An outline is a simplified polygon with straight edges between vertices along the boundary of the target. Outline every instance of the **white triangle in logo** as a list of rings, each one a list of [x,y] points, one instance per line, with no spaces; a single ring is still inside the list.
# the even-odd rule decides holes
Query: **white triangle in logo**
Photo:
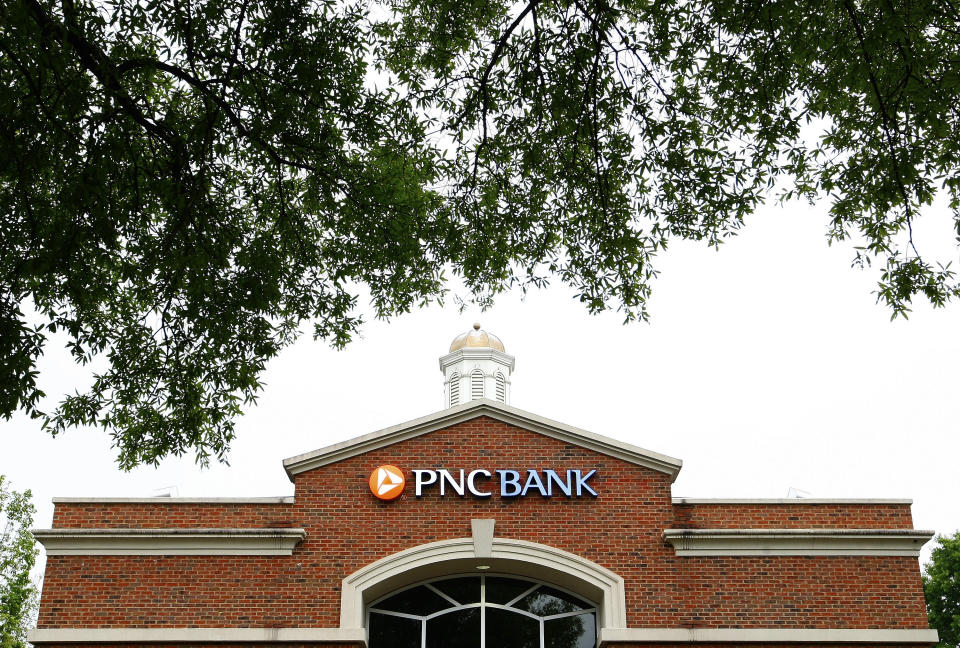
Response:
[[[403,484],[403,479],[401,475],[397,475],[386,469],[381,468],[378,470],[377,483],[378,481],[377,494],[382,495],[402,486]]]
[[[378,489],[378,495],[382,495],[391,491],[397,488],[400,484],[385,484]]]

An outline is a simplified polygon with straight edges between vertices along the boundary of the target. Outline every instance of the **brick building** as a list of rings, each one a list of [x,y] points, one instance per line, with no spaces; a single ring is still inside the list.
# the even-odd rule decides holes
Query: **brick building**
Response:
[[[30,640],[37,645],[96,645],[243,646],[270,643],[379,648],[551,648],[723,646],[931,646],[938,638],[927,625],[917,555],[932,533],[913,529],[909,500],[736,500],[672,498],[671,489],[681,461],[533,415],[508,405],[513,361],[497,338],[477,328],[455,339],[449,354],[441,358],[447,408],[435,414],[283,461],[295,489],[294,497],[242,499],[55,499],[53,528],[36,532],[48,555],[39,622]]]

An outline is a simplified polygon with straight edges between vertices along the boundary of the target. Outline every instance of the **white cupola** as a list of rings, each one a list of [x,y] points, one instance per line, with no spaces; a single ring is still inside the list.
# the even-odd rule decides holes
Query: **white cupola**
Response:
[[[444,375],[444,407],[448,408],[483,398],[509,404],[510,396],[511,374],[515,364],[515,358],[505,352],[504,346],[498,337],[481,329],[480,323],[473,324],[473,329],[456,337],[450,345],[449,353],[440,358],[440,368]]]

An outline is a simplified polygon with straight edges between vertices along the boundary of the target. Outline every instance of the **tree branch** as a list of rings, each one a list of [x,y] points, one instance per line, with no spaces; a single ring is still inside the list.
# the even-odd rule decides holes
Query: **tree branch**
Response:
[[[95,76],[100,83],[120,105],[122,110],[149,133],[170,144],[180,151],[184,148],[182,142],[173,130],[152,121],[126,92],[120,83],[116,72],[111,69],[110,61],[104,52],[84,38],[50,16],[37,0],[23,0],[44,35],[52,35],[59,42],[68,45],[74,49],[84,67]]]
[[[904,202],[904,206],[910,247],[919,259],[920,255],[914,244],[912,225],[912,209],[900,168],[895,139],[891,131],[891,126],[899,139],[900,135],[890,117],[883,94],[880,89],[874,70],[874,63],[865,45],[865,37],[851,0],[844,0],[844,8],[850,17],[856,31],[861,53],[867,66],[868,77],[878,103],[881,119],[881,123],[890,151],[895,178],[899,191]]]
[[[489,99],[487,89],[490,74],[502,55],[504,49],[511,35],[530,12],[534,10],[540,0],[531,0],[505,30],[498,41],[486,65],[479,81],[477,89],[481,99],[481,125],[482,135],[474,156],[473,177],[475,182],[478,168],[480,150],[484,147],[487,141],[487,115],[489,108]],[[464,110],[464,115],[470,112],[471,100]]]

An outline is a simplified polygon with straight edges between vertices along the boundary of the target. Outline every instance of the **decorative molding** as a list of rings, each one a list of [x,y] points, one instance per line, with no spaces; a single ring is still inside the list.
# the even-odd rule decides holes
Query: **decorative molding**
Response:
[[[362,630],[347,630],[340,628],[106,628],[102,629],[84,628],[41,628],[28,631],[28,641],[34,644],[49,643],[134,643],[149,642],[176,643],[204,643],[211,642],[230,643],[293,642],[348,643],[366,647],[366,633]]]
[[[755,498],[692,498],[674,497],[671,502],[675,505],[723,505],[727,504],[746,505],[852,505],[860,504],[875,505],[912,505],[913,501],[909,499],[843,498],[773,498],[769,499]]]
[[[511,373],[515,367],[515,357],[509,354],[490,347],[463,347],[439,358],[440,371],[444,372],[450,366],[464,360],[492,360],[509,367]]]
[[[148,529],[144,528],[126,529],[58,529],[33,529],[32,534],[44,545],[48,556],[71,555],[291,555],[295,546],[307,535],[303,528],[218,528]]]
[[[932,531],[905,529],[782,529],[668,529],[663,532],[663,540],[673,546],[677,556],[844,556],[861,555],[884,556],[919,556],[920,548],[935,535]]]
[[[489,566],[491,573],[505,573],[534,578],[564,587],[598,604],[597,621],[600,628],[625,628],[626,614],[624,583],[620,576],[597,564],[569,552],[533,542],[493,537],[489,558],[476,555],[474,538],[446,540],[418,546],[393,554],[361,568],[343,580],[341,590],[341,628],[357,630],[364,627],[366,604],[395,589],[440,575],[474,572],[478,564]]]
[[[349,643],[366,647],[366,634],[363,628],[106,628],[41,628],[28,631],[28,641],[35,644],[54,643],[141,643],[152,642],[175,643],[241,643],[292,642]],[[939,640],[936,630],[912,629],[777,629],[645,628],[601,628],[599,632],[600,646],[608,646],[618,643],[767,643],[865,644],[933,644]]]
[[[219,497],[200,498],[190,497],[158,497],[151,497],[55,497],[51,499],[54,504],[211,504],[215,505],[238,504],[293,504],[295,500],[293,496],[281,497],[263,497],[241,498]]]
[[[682,465],[680,460],[548,419],[502,403],[487,399],[479,399],[414,420],[284,460],[283,464],[292,482],[294,475],[356,456],[463,422],[484,416],[577,446],[670,475],[671,481],[675,479]]]
[[[471,525],[475,556],[478,558],[484,558],[491,557],[495,526],[495,519],[471,519]]]
[[[867,644],[931,644],[939,642],[937,630],[919,629],[804,629],[768,628],[735,629],[695,628],[650,628],[606,629],[601,628],[599,636],[601,647],[623,642],[637,643],[786,643],[842,644],[846,643]]]

